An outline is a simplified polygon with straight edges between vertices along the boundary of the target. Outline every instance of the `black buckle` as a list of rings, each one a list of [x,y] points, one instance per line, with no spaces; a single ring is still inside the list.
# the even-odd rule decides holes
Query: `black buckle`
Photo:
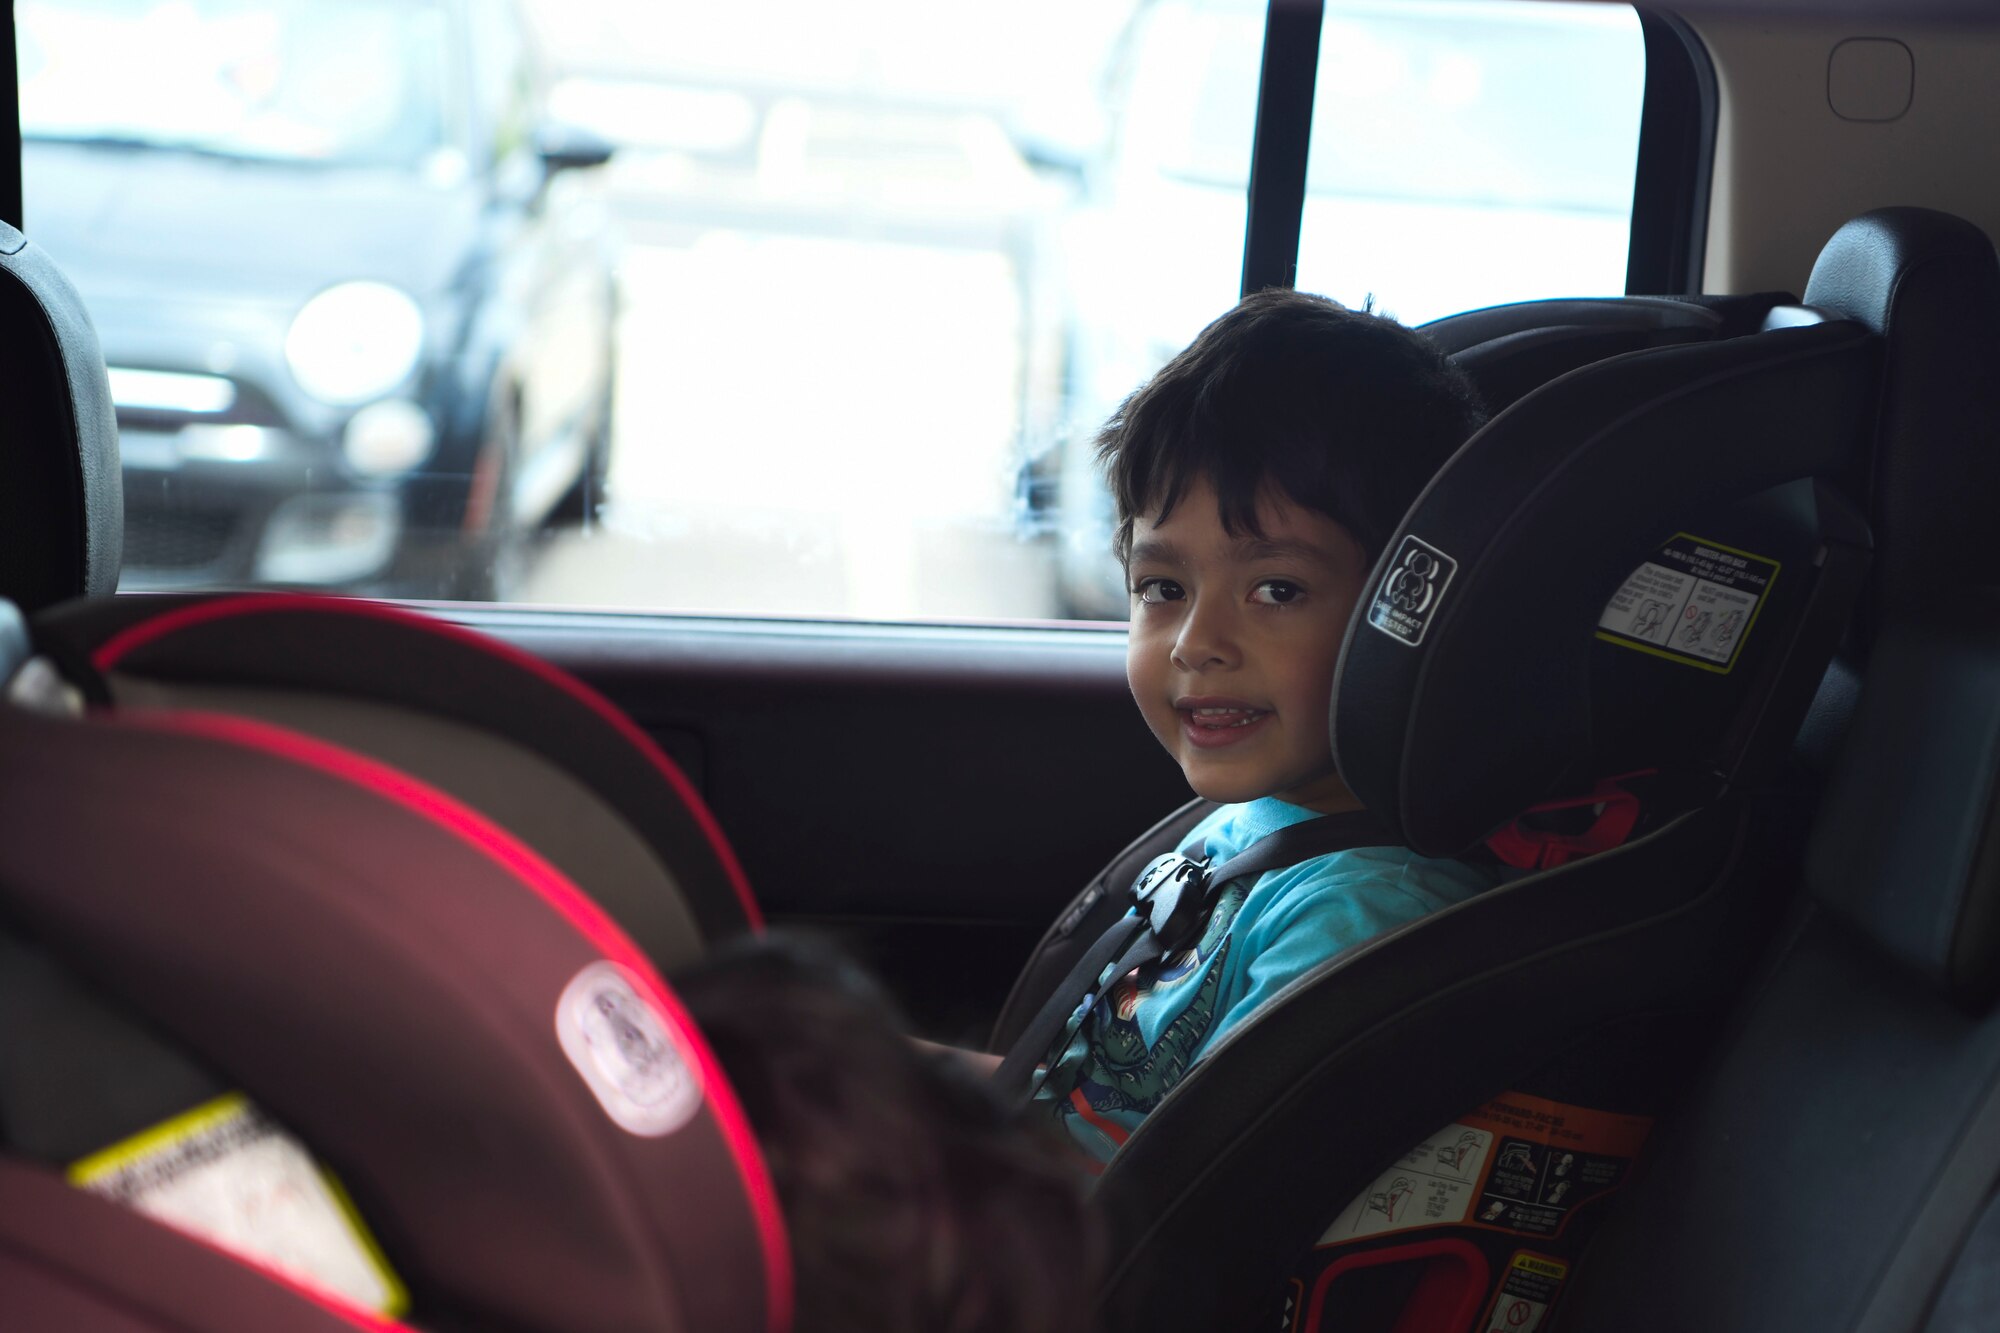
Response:
[[[1155,858],[1139,876],[1131,889],[1134,905],[1147,919],[1151,933],[1159,940],[1165,953],[1179,952],[1206,918],[1211,892],[1206,861],[1174,853]]]

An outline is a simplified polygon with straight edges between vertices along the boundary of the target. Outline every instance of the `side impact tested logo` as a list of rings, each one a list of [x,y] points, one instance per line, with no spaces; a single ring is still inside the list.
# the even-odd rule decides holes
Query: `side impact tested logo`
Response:
[[[564,1052],[614,1123],[638,1137],[659,1137],[682,1127],[699,1109],[703,1096],[699,1078],[669,1032],[670,1023],[644,996],[641,987],[626,970],[607,960],[586,965],[569,983],[557,1004],[556,1029]]]
[[[1377,590],[1369,610],[1368,624],[1409,647],[1419,645],[1456,571],[1457,561],[1415,536],[1406,536]]]

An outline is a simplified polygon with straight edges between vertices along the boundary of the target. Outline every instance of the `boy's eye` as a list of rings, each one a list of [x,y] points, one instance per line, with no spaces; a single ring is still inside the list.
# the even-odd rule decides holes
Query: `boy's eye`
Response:
[[[1147,577],[1135,581],[1134,592],[1141,603],[1154,604],[1183,600],[1186,594],[1181,585],[1173,580],[1157,577]]]
[[[1253,591],[1252,600],[1257,603],[1268,605],[1288,605],[1304,599],[1305,589],[1299,584],[1284,579],[1269,579],[1259,583]]]

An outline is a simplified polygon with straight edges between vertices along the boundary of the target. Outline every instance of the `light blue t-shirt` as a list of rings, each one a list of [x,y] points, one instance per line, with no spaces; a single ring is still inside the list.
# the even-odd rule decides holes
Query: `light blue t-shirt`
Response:
[[[1343,950],[1470,897],[1498,882],[1500,873],[1455,861],[1423,858],[1403,848],[1358,848],[1322,856],[1225,886],[1197,947],[1111,983],[1058,1054],[1035,1100],[1036,1110],[1054,1117],[1085,1150],[1100,1161],[1107,1159],[1196,1061],[1279,990]],[[1188,833],[1179,850],[1218,865],[1276,830],[1317,817],[1315,812],[1271,797],[1218,809]]]

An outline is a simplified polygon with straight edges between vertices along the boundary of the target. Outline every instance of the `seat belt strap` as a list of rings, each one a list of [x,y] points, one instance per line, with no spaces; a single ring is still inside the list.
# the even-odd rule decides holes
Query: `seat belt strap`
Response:
[[[1116,960],[1111,979],[1191,945],[1200,935],[1223,887],[1232,881],[1356,847],[1399,845],[1379,819],[1363,809],[1315,818],[1274,831],[1215,868],[1176,854],[1155,859],[1132,886],[1133,906],[1083,954],[1021,1032],[992,1078],[1002,1097],[1031,1098],[1040,1085],[1033,1072],[1075,1022],[1080,1024],[1097,998],[1107,968]]]
[[[1149,942],[1148,918],[1132,907],[1106,931],[1081,957],[1024,1028],[992,1077],[1004,1098],[1020,1088],[1023,1101],[1034,1095],[1029,1080],[1041,1058],[1049,1052],[1088,994],[1093,996],[1098,979],[1109,965],[1136,944]]]

